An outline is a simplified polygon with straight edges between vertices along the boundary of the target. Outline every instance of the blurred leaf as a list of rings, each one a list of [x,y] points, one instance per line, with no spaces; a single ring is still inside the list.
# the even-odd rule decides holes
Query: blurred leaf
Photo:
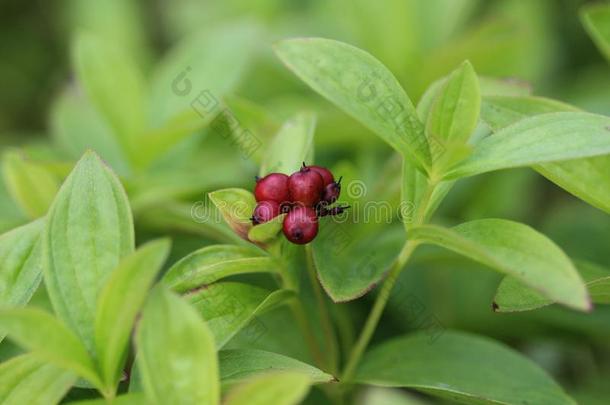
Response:
[[[319,234],[312,243],[314,260],[319,279],[324,289],[334,302],[343,302],[353,300],[362,296],[370,291],[383,277],[391,263],[400,251],[404,243],[404,231],[399,227],[390,227],[386,225],[383,232],[373,232],[368,235],[362,235],[358,233],[357,226],[349,226],[356,223],[356,218],[352,216],[345,221],[330,219],[321,220]],[[381,223],[386,219],[381,216],[389,214],[385,205],[375,206],[371,205],[372,209],[365,215],[373,214],[380,217],[373,218],[369,217],[368,221]],[[368,220],[361,217],[358,221]],[[349,215],[357,215],[351,212]]]
[[[308,376],[304,374],[285,371],[283,372],[275,372],[253,377],[235,388],[227,394],[226,400],[223,402],[229,405],[266,405],[272,403],[275,405],[295,405],[300,403],[306,397],[310,387],[311,382]]]
[[[377,404],[382,405],[425,405],[430,403],[419,397],[399,389],[368,386],[363,391],[359,397],[355,405],[373,405]]]
[[[232,385],[236,383],[258,374],[276,371],[284,371],[306,375],[312,383],[327,383],[335,381],[334,377],[310,365],[286,356],[271,352],[259,350],[245,349],[234,349],[219,351],[220,374],[222,385]]]
[[[58,404],[76,380],[76,376],[72,372],[61,369],[53,365],[46,363],[32,354],[25,354],[13,358],[0,365],[0,402],[4,405],[45,404]]]
[[[120,378],[127,352],[129,340],[136,317],[144,303],[149,290],[169,253],[170,247],[169,240],[160,240],[147,243],[130,255],[122,259],[117,268],[112,271],[98,297],[95,319],[95,337],[96,351],[101,375],[107,390],[111,392],[115,391]]]
[[[43,167],[25,158],[20,152],[13,150],[4,153],[2,164],[2,173],[9,192],[15,202],[17,202],[20,208],[29,218],[34,219],[45,215],[53,199],[59,188],[59,183],[55,176]]]
[[[598,3],[600,4],[590,4],[583,7],[580,12],[581,20],[585,28],[599,49],[608,61],[610,61],[610,5],[608,4]]]
[[[189,293],[185,298],[202,314],[214,336],[217,347],[221,348],[239,331],[254,319],[258,328],[253,333],[257,334],[254,339],[262,337],[266,332],[264,326],[256,320],[256,316],[283,304],[287,300],[294,297],[294,293],[287,290],[278,290],[273,292],[251,285],[234,282],[219,282]]]
[[[21,309],[10,309],[0,311],[0,331],[6,334],[20,346],[30,351],[35,355],[65,369],[73,371],[93,384],[97,387],[103,387],[92,359],[83,344],[76,335],[60,322],[52,315],[45,311],[33,308],[23,308]]]
[[[0,309],[24,306],[30,299],[38,287],[42,277],[40,258],[41,258],[40,235],[44,225],[43,220],[38,220],[5,233],[0,236],[0,261],[2,265],[0,269]]]
[[[270,173],[275,172],[283,173],[289,175],[298,170],[304,161],[310,165],[313,161],[313,155],[314,135],[316,120],[314,115],[310,113],[300,113],[284,123],[277,134],[272,141],[268,148],[260,168],[259,175],[264,176]]]
[[[249,230],[248,235],[248,239],[253,242],[258,243],[264,243],[272,241],[278,234],[282,230],[283,224],[286,214],[281,214],[271,220],[261,224],[254,226]]]
[[[258,33],[258,28],[250,23],[242,23],[222,26],[213,30],[204,30],[188,37],[171,49],[154,71],[150,90],[151,100],[149,107],[149,120],[153,129],[167,124],[180,114],[197,109],[195,102],[206,92],[205,103],[200,105],[206,113],[214,115],[220,111],[219,100],[228,92],[233,90],[246,70]]]
[[[215,205],[222,215],[227,224],[242,238],[247,240],[248,231],[252,228],[252,224],[251,217],[256,205],[256,202],[253,194],[247,190],[235,188],[230,188],[216,191],[209,193],[209,198]]]
[[[107,399],[97,399],[85,400],[73,402],[69,402],[68,405],[105,405],[109,404],[116,405],[147,405],[149,404],[144,394],[140,392],[134,392],[136,393],[131,393],[120,395],[114,398],[109,403]]]
[[[534,166],[534,169],[551,181],[590,204],[600,209],[610,213],[610,178],[607,174],[610,170],[610,156],[605,155],[591,158],[570,160],[562,162],[546,163]],[[484,99],[482,110],[482,118],[495,130],[499,130],[526,117],[553,111],[578,111],[575,107],[553,100],[537,97],[488,97]]]
[[[498,312],[508,312],[532,310],[552,304],[553,302],[537,292],[524,285],[515,278],[507,276],[503,279],[496,292],[494,300],[494,310]],[[601,267],[591,263],[580,261],[575,263],[582,277],[589,292],[592,302],[600,304],[610,304],[610,270]]]
[[[425,333],[418,333],[410,336],[394,339],[375,348],[366,354],[354,380],[359,383],[393,387],[408,387],[438,397],[466,404],[504,404],[531,403],[574,404],[573,400],[537,365],[522,355],[490,339],[453,331],[446,331],[433,343]]]
[[[205,323],[192,307],[179,297],[159,287],[150,296],[145,307],[136,335],[137,355],[136,359],[145,393],[150,403],[162,405],[167,404],[187,404],[218,405],[220,393],[218,370],[218,364],[213,336]]]
[[[425,225],[412,229],[410,236],[413,240],[438,245],[470,258],[505,274],[513,276],[530,287],[550,298],[575,309],[586,310],[590,308],[590,302],[584,283],[570,260],[558,246],[545,236],[526,225],[506,220],[496,219],[484,219],[464,223],[450,229],[432,225]]]
[[[467,60],[448,77],[433,105],[427,120],[426,129],[428,137],[437,137],[441,143],[446,142],[465,143],[473,133],[478,121],[481,99],[478,78],[471,64]]]
[[[97,296],[103,284],[111,272],[118,264],[120,259],[134,251],[134,234],[132,218],[127,197],[119,181],[109,168],[104,165],[94,152],[86,152],[62,186],[50,209],[42,239],[44,280],[55,312],[68,326],[78,334],[92,353],[94,349],[94,320]]]
[[[122,147],[123,152],[132,157],[136,155],[138,146],[135,142],[135,138],[144,128],[144,78],[128,54],[124,53],[119,46],[108,42],[90,33],[82,33],[76,39],[73,50],[74,62],[80,82],[85,89],[91,102],[107,121]]]
[[[430,153],[422,124],[418,118],[413,104],[392,74],[377,60],[362,50],[340,42],[317,38],[302,38],[282,41],[276,45],[276,52],[285,64],[312,88],[372,130],[396,150],[414,160],[419,167],[426,168],[430,167]]]
[[[472,154],[466,159],[456,165],[446,174],[446,178],[459,178],[501,169],[558,161],[589,157],[610,154],[610,117],[586,113],[574,112],[558,112],[539,115],[523,119],[478,142],[474,147]]]
[[[261,255],[261,252],[253,248],[230,245],[212,245],[203,248],[189,254],[174,264],[164,275],[163,281],[168,287],[177,292],[184,293],[197,288],[203,288],[223,278],[239,274],[258,273],[274,273],[278,272],[277,264],[269,257]]]
[[[100,115],[91,105],[88,99],[74,89],[68,89],[62,93],[54,103],[51,109],[50,123],[54,140],[60,149],[64,151],[70,158],[77,159],[88,149],[96,151],[117,173],[125,175],[129,170],[125,153],[122,149],[112,130]]]

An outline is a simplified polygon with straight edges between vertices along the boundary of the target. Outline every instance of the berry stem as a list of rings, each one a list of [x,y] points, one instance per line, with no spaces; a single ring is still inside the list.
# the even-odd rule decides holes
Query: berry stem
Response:
[[[305,246],[308,273],[316,299],[321,320],[321,324],[327,346],[330,353],[329,358],[329,369],[332,374],[336,374],[339,359],[338,344],[332,321],[325,300],[325,296],[321,290],[317,276],[317,273],[313,256],[312,248],[309,244]]]

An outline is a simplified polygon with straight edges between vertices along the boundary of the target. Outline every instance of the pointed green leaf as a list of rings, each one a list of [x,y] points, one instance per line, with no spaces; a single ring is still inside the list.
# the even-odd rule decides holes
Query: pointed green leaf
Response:
[[[99,388],[101,383],[92,360],[85,347],[76,335],[49,313],[39,309],[28,308],[5,310],[0,311],[0,332],[7,334],[9,338],[25,349],[42,358],[62,368],[73,371]]]
[[[256,202],[253,194],[247,190],[235,188],[229,188],[216,191],[209,193],[210,200],[214,203],[228,225],[241,237],[247,240],[248,232],[252,226],[251,218],[256,204]]]
[[[435,137],[443,142],[452,143],[450,142],[464,143],[469,139],[477,125],[481,101],[478,79],[473,67],[469,62],[465,62],[456,70],[450,74],[434,103],[427,121],[426,128],[429,137]]]
[[[76,380],[76,375],[70,371],[63,370],[40,359],[32,354],[25,354],[13,358],[0,365],[0,402],[4,405],[43,404],[58,404]]]
[[[535,165],[534,169],[559,186],[597,208],[610,213],[610,177],[606,174],[610,172],[610,155]],[[576,111],[575,107],[552,100],[539,97],[486,97],[483,102],[482,113],[482,118],[496,131],[529,116],[555,111]]]
[[[545,236],[526,225],[506,220],[496,219],[484,219],[464,223],[452,228],[444,228],[432,225],[425,225],[411,229],[410,239],[437,245],[448,249],[486,265],[493,269],[516,278],[545,296],[565,305],[581,310],[590,309],[590,303],[587,291],[583,281],[570,260],[558,246]]]
[[[49,211],[42,239],[43,251],[43,266],[45,283],[56,314],[61,319],[81,337],[89,350],[94,351],[94,317],[98,293],[112,270],[118,265],[120,259],[134,251],[134,235],[132,218],[127,197],[118,179],[101,161],[94,152],[87,152],[78,163],[61,188]]]
[[[248,239],[253,242],[258,243],[266,243],[271,241],[276,238],[282,229],[284,220],[287,214],[281,214],[269,221],[262,224],[256,225],[249,229],[248,235]]]
[[[597,46],[609,62],[610,60],[610,5],[601,3],[597,4],[589,4],[582,8],[580,14],[583,25]]]
[[[407,154],[409,158],[417,162],[417,166],[426,168],[430,166],[431,160],[423,125],[418,118],[413,104],[396,79],[383,64],[369,54],[355,47],[337,41],[319,38],[301,38],[281,41],[275,47],[276,53],[292,71],[316,91],[369,128],[400,153]]]
[[[522,355],[504,346],[489,339],[459,332],[445,331],[433,344],[424,332],[392,340],[375,348],[365,355],[357,372],[355,382],[390,387],[402,387],[411,388],[438,397],[465,404],[516,404],[525,403],[574,405],[575,403],[544,370]]]
[[[39,220],[12,230],[0,236],[0,271],[0,309],[23,306],[28,302],[36,290],[42,277],[41,262],[41,246],[39,240],[44,224],[43,220]]]
[[[610,117],[593,114],[577,112],[558,112],[533,116],[519,121],[478,142],[475,146],[471,155],[448,172],[445,177],[451,179],[470,176],[495,170],[589,157],[610,154]]]
[[[127,352],[129,340],[136,317],[142,306],[149,290],[169,253],[170,245],[169,240],[160,240],[147,243],[130,255],[121,260],[117,268],[113,270],[99,296],[95,321],[95,336],[96,350],[103,380],[108,390],[113,391],[119,381]]]
[[[177,262],[165,273],[163,280],[166,285],[176,292],[183,293],[197,288],[204,287],[220,279],[238,274],[259,273],[274,273],[278,272],[277,264],[269,257],[261,256],[261,252],[249,247],[242,247],[234,245],[215,245],[202,248],[186,256]]]
[[[144,309],[142,319],[136,334],[137,354],[137,362],[142,379],[142,384],[147,397],[152,404],[187,404],[218,405],[220,393],[218,371],[218,364],[213,336],[204,322],[192,307],[179,297],[159,287],[151,295]]]
[[[256,339],[266,333],[266,329],[262,323],[256,321],[255,317],[283,304],[289,299],[294,298],[294,293],[288,290],[279,290],[272,292],[265,289],[247,284],[232,282],[219,282],[187,294],[186,298],[197,311],[203,316],[214,336],[217,347],[222,347],[238,332],[254,320],[257,334]]]
[[[307,113],[300,113],[285,122],[268,147],[260,169],[259,175],[264,176],[270,173],[275,172],[283,173],[289,175],[293,173],[299,169],[304,161],[310,164],[313,160],[313,154],[314,134],[316,122],[315,114]]]
[[[493,309],[498,312],[510,312],[531,310],[543,307],[554,302],[535,291],[529,288],[513,277],[505,277],[502,281],[497,290],[495,295]],[[610,270],[601,267],[592,263],[580,261],[575,263],[585,282],[591,298],[592,302],[602,304],[610,304]]]
[[[73,47],[73,59],[80,82],[84,87],[91,102],[104,117],[116,136],[124,151],[128,156],[136,154],[138,146],[134,143],[134,138],[144,129],[144,79],[136,64],[119,47],[104,40],[91,33],[82,33],[77,37]]]
[[[286,372],[274,372],[254,377],[236,387],[228,393],[225,402],[226,405],[265,405],[273,403],[275,405],[293,405],[300,404],[307,394],[309,390],[311,383],[308,376],[300,373]]]
[[[20,208],[29,218],[34,219],[45,215],[53,199],[59,188],[59,182],[54,175],[42,166],[25,158],[19,151],[9,151],[4,153],[2,164],[2,173],[10,195]]]
[[[336,380],[333,376],[303,362],[276,353],[259,350],[243,349],[233,349],[219,351],[220,375],[221,381],[223,385],[231,385],[244,380],[254,375],[262,373],[267,373],[271,371],[284,371],[294,373],[299,373],[307,376],[312,383],[328,383]]]

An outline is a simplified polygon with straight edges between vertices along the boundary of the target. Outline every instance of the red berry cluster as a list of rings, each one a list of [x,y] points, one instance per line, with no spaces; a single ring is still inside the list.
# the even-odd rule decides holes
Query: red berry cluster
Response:
[[[318,232],[318,217],[341,214],[348,206],[342,206],[330,207],[339,197],[341,189],[341,179],[335,181],[333,174],[326,168],[319,166],[306,166],[304,162],[301,169],[289,176],[279,173],[272,173],[262,178],[258,178],[254,192],[257,203],[251,219],[254,225],[266,222],[283,213],[287,213],[283,223],[283,233],[290,242],[297,244],[306,244],[313,240]]]

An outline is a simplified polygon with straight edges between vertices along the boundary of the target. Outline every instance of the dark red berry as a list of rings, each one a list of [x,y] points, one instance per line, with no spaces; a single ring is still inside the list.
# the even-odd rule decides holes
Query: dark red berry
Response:
[[[334,181],[334,177],[330,170],[326,168],[319,166],[311,165],[313,166],[304,166],[316,172],[322,176],[325,188],[328,184],[335,182]]]
[[[283,224],[283,233],[290,242],[297,244],[304,244],[308,243],[314,239],[318,232],[318,218],[314,209],[303,206],[297,206],[290,211],[285,218]]]
[[[307,167],[303,167],[301,170],[292,174],[289,179],[288,186],[292,202],[309,207],[315,206],[321,199],[324,188],[324,181],[321,175],[315,171],[311,170]]]
[[[272,173],[256,181],[257,182],[254,191],[256,201],[274,201],[280,204],[290,201],[290,197],[288,183],[289,178],[287,175],[279,173]]]
[[[277,202],[268,200],[269,201],[259,201],[255,208],[251,219],[254,225],[260,224],[268,221],[274,218],[279,215],[281,210],[280,206]]]
[[[322,197],[322,201],[328,205],[333,203],[339,198],[341,190],[341,179],[337,182],[332,182],[326,185],[323,192]]]

